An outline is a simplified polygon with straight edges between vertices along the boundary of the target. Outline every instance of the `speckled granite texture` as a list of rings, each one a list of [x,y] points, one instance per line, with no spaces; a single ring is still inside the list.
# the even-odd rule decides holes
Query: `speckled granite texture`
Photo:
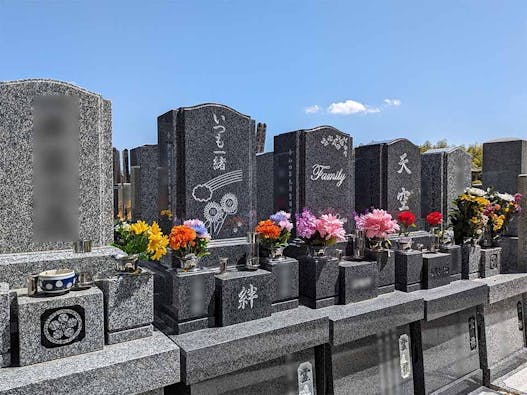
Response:
[[[517,273],[515,274],[501,274],[493,276],[489,278],[470,280],[475,283],[486,286],[488,290],[488,299],[486,299],[486,303],[492,304],[505,299],[527,292],[527,273]]]
[[[327,316],[302,306],[297,309],[280,312],[269,317],[239,324],[234,326],[206,329],[199,331],[171,337],[181,349],[182,367],[182,381],[187,384],[192,384],[240,370],[244,368],[285,356],[303,350],[323,344],[328,342],[328,321]]]
[[[271,299],[272,303],[294,299],[298,299],[299,293],[299,263],[296,259],[284,257],[283,259],[272,259],[266,258],[261,260],[261,268],[272,273],[271,288]]]
[[[97,285],[102,291],[104,298],[104,313],[105,329],[108,335],[119,331],[151,325],[154,319],[153,292],[153,285],[154,281],[153,274],[149,271],[143,268],[143,273],[136,275],[121,275],[110,277],[112,278],[97,281]]]
[[[153,330],[153,325],[147,325],[140,327],[122,330],[114,332],[107,332],[105,335],[106,344],[115,344],[128,341],[140,339],[140,338],[152,336]]]
[[[99,350],[103,349],[104,341],[103,297],[101,291],[96,287],[81,291],[71,291],[65,295],[49,297],[28,297],[26,290],[17,290],[18,295],[16,305],[16,318],[18,322],[19,354],[20,366],[24,366],[56,359]],[[74,326],[69,324],[68,327],[77,328],[81,332],[70,335],[67,334],[65,326],[56,328],[49,324],[49,336],[58,334],[59,330],[65,334],[58,339],[71,339],[71,342],[61,345],[53,344],[49,341],[45,344],[46,323],[47,313],[55,310],[57,314],[66,312],[67,316],[82,321]],[[70,313],[76,307],[80,307],[84,311],[77,316]],[[63,322],[58,315],[56,320],[51,321]]]
[[[10,302],[9,285],[6,283],[0,283],[0,368],[5,366],[9,366],[10,362],[10,351],[11,347],[10,332]]]
[[[328,315],[329,320],[330,344],[337,345],[346,343],[378,333],[383,328],[393,328],[411,323],[423,319],[423,299],[412,294],[396,291],[388,294],[381,295],[376,298],[356,303],[345,305],[332,306],[318,311]]]
[[[466,244],[461,247],[462,249],[462,269],[461,267],[462,278],[465,279],[478,278],[480,273],[480,264],[481,250],[481,246],[475,245]]]
[[[9,254],[0,254],[0,280],[9,283],[11,288],[21,288],[26,286],[26,277],[31,274],[40,272],[46,270],[65,268],[71,269],[77,272],[87,272],[91,274],[93,278],[105,278],[115,273],[115,262],[113,255],[118,254],[123,252],[115,247],[102,247],[95,248],[89,253],[81,253],[77,254],[70,250],[38,252]]]
[[[65,82],[41,79],[0,82],[0,102],[2,109],[0,116],[0,139],[3,149],[3,159],[0,164],[0,172],[2,179],[0,186],[0,195],[3,206],[10,209],[0,211],[0,254],[28,251],[64,249],[70,247],[70,241],[47,243],[35,242],[33,238],[32,202],[33,198],[32,179],[33,174],[32,161],[33,128],[32,105],[35,97],[47,95],[64,95],[78,97],[80,105],[80,163],[79,167],[80,181],[79,231],[81,239],[93,241],[95,246],[107,245],[113,238],[113,221],[111,103],[99,95]]]
[[[377,262],[367,261],[341,261],[339,264],[339,297],[340,304],[344,304],[353,303],[368,299],[375,298],[378,294],[378,274]]]
[[[45,394],[68,395],[73,393],[77,395],[87,395],[100,394],[111,395],[134,394],[152,390],[178,382],[180,377],[179,348],[163,334],[159,332],[154,332],[153,336],[141,339],[109,346],[100,351],[79,355],[19,368],[8,368],[0,369],[0,392],[4,395],[24,395]]]
[[[451,259],[451,255],[444,253],[425,253],[423,256],[423,288],[430,289],[449,284],[451,281],[450,273]]]
[[[159,165],[158,154],[158,145],[144,145],[130,150],[130,165],[133,167],[138,167],[137,171],[133,171],[131,179],[132,196],[136,196],[132,209],[132,215],[135,220],[142,219],[149,223],[153,221],[159,221],[160,210],[158,208],[158,169]]]
[[[482,304],[486,303],[488,292],[486,287],[482,284],[471,281],[462,280],[452,282],[447,285],[428,290],[417,290],[411,294],[424,299],[425,313],[425,320],[430,321],[445,316]]]

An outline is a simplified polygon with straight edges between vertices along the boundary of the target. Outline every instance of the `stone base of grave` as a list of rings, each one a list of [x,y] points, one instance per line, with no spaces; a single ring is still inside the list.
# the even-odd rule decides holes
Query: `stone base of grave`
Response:
[[[391,250],[376,251],[367,249],[366,252],[366,258],[369,260],[373,260],[377,262],[379,274],[379,280],[378,284],[380,289],[387,286],[394,286],[395,282],[395,252]]]
[[[421,279],[422,281],[423,259],[423,253],[416,250],[411,250],[407,251],[395,251],[395,289],[405,292],[411,292],[422,288]]]
[[[392,285],[381,286],[383,287],[378,287],[378,294],[380,295],[394,292],[395,290],[395,284],[390,284]]]
[[[525,379],[527,376],[527,350],[523,349],[510,356],[506,359],[493,367],[492,374],[485,378],[490,381],[492,387],[508,393],[521,394],[527,393],[527,382]]]
[[[368,261],[341,261],[339,264],[339,300],[340,304],[345,304],[358,302],[377,297],[378,293],[378,270],[376,262]]]
[[[272,273],[271,284],[271,299],[273,308],[273,312],[284,311],[282,310],[298,307],[299,287],[299,263],[296,259],[284,257],[286,258],[277,259],[261,258],[261,268]]]
[[[440,246],[440,253],[449,253],[451,256],[450,275],[455,276],[461,274],[462,266],[462,247],[458,245],[449,245],[445,246]]]
[[[90,289],[81,291],[71,291],[66,294],[58,296],[46,296],[28,297],[25,289],[17,290],[16,310],[18,315],[14,318],[18,324],[19,353],[17,362],[20,366],[24,366],[85,353],[101,350],[104,344],[104,320],[103,297],[102,292],[95,287]]]
[[[485,278],[493,276],[500,273],[501,266],[502,248],[497,246],[496,248],[482,248],[481,251],[480,270],[481,278]]]
[[[160,332],[156,331],[152,336],[128,342],[105,346],[102,350],[22,367],[12,367],[0,369],[0,394],[63,394],[75,392],[80,393],[107,394],[136,394],[147,393],[172,384],[180,380],[180,351],[176,344]]]
[[[216,310],[217,324],[221,327],[270,316],[271,314],[271,284],[273,276],[270,272],[260,269],[253,271],[246,271],[242,270],[230,271],[215,276],[216,298]]]
[[[423,256],[423,289],[430,289],[449,284],[451,281],[450,273],[451,259],[451,255],[446,253],[425,253]]]
[[[153,273],[146,269],[142,269],[142,273],[135,275],[119,275],[97,281],[96,283],[103,293],[104,301],[104,315],[106,343],[111,344],[138,339],[142,337],[151,336],[153,328],[154,314],[153,289],[154,283]]]
[[[177,335],[208,328],[215,327],[215,317],[207,317],[192,319],[185,321],[180,321],[176,320],[169,315],[162,312],[156,312],[155,317],[154,323],[156,327],[164,333],[168,335]]]
[[[339,263],[338,259],[325,256],[319,257],[304,256],[299,258],[299,286],[300,302],[305,305],[314,308],[325,307],[334,304],[336,299],[338,304],[339,278]]]
[[[11,346],[11,326],[10,322],[11,294],[9,290],[9,285],[6,283],[0,283],[0,368],[11,365],[11,358],[10,354]]]
[[[28,253],[0,254],[0,282],[7,282],[12,289],[22,288],[26,286],[25,280],[27,276],[47,270],[58,269],[69,269],[74,270],[78,273],[83,272],[89,273],[94,278],[106,278],[115,275],[115,262],[114,255],[123,253],[120,249],[113,247],[99,247],[92,250],[94,251],[87,253],[75,253],[71,250],[49,251],[34,252]]]
[[[324,360],[327,391],[323,393],[348,394],[351,389],[355,393],[390,393],[413,394],[412,349],[408,324],[423,319],[423,300],[410,294],[397,292],[354,304],[335,306],[328,310],[331,338],[317,361]]]
[[[280,312],[268,317],[238,324],[234,327],[219,327],[170,337],[181,349],[181,384],[167,389],[167,393],[223,393],[227,392],[265,394],[299,393],[298,384],[300,377],[302,383],[310,384],[305,380],[305,367],[309,367],[306,362],[311,364],[313,380],[316,378],[315,349],[329,341],[328,316],[301,306],[296,309]],[[319,394],[324,393],[323,387],[316,389]]]
[[[516,236],[510,236],[506,237],[504,236],[499,240],[498,245],[502,248],[501,265],[501,273],[515,273],[519,272],[518,261],[518,246],[519,238]]]
[[[461,246],[462,256],[462,262],[461,273],[463,279],[471,279],[478,278],[480,274],[481,246],[477,245],[465,244]]]

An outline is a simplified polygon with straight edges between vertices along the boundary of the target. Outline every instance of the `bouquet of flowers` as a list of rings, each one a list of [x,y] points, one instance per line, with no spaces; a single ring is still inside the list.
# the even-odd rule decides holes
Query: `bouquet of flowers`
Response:
[[[374,209],[370,212],[368,212],[355,217],[356,228],[364,232],[370,244],[370,248],[378,249],[390,247],[391,243],[387,239],[388,235],[398,232],[400,228],[396,221],[392,217],[389,213],[381,209]]]
[[[416,227],[415,222],[416,218],[414,214],[410,211],[403,211],[399,213],[397,217],[397,221],[399,225],[400,230],[399,231],[399,235],[403,235],[407,237],[409,236],[410,230],[411,228],[415,228]]]
[[[197,219],[185,220],[182,225],[177,225],[173,226],[169,237],[169,243],[170,247],[181,262],[182,269],[186,271],[190,270],[199,269],[199,262],[202,257],[209,255],[208,248],[208,243],[211,238],[203,222]]]
[[[317,246],[324,247],[334,245],[338,241],[346,241],[345,235],[346,233],[343,226],[343,221],[333,214],[326,214],[316,217],[311,211],[304,207],[302,213],[296,215],[296,225],[297,235],[304,240],[304,242],[310,246]]]
[[[486,218],[486,224],[492,238],[493,239],[498,238],[500,234],[504,232],[507,228],[514,216],[516,214],[521,210],[520,203],[522,196],[521,194],[516,194],[514,195],[492,191],[488,191],[487,195],[490,203],[485,209],[483,214]]]
[[[164,235],[155,220],[150,227],[146,222],[140,220],[131,224],[124,222],[118,222],[114,229],[114,241],[111,245],[119,248],[130,256],[133,256],[140,260],[158,260],[167,253],[167,246],[169,242],[168,236]]]
[[[461,245],[464,241],[469,241],[473,243],[480,238],[488,218],[484,215],[485,209],[489,206],[490,202],[486,197],[486,191],[476,188],[467,188],[464,192],[454,200],[454,207],[449,216],[454,232],[455,243]]]
[[[291,214],[284,211],[279,211],[272,215],[266,220],[260,221],[256,227],[255,231],[260,236],[260,244],[263,248],[272,251],[287,246],[287,243],[290,237],[293,226],[290,220]]]

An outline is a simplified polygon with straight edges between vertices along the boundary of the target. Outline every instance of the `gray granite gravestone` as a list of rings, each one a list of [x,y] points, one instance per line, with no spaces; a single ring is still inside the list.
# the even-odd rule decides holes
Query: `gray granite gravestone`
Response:
[[[395,254],[393,250],[386,250],[378,251],[366,249],[366,257],[371,260],[376,261],[378,269],[379,274],[379,278],[378,285],[380,294],[391,292],[395,291]]]
[[[393,215],[397,215],[401,211],[411,210],[419,219],[421,211],[421,161],[419,148],[408,140],[402,138],[389,141],[376,142],[356,147],[355,152],[355,175],[356,181],[355,185],[356,211],[362,212],[372,207],[385,209]]]
[[[135,221],[140,219],[149,223],[159,220],[160,213],[158,207],[158,150],[157,145],[145,145],[131,149],[130,158],[132,168],[131,179],[132,196],[135,196],[132,206],[132,219]],[[134,171],[135,166],[139,169]]]
[[[314,256],[302,256],[298,258],[299,262],[299,292],[301,304],[315,309],[329,306],[338,303],[339,281],[339,260],[334,257],[324,256],[320,257]]]
[[[197,218],[204,221],[212,237],[210,248],[211,255],[203,260],[203,266],[218,265],[217,257],[222,256],[231,257],[230,265],[242,260],[245,253],[246,235],[248,231],[253,231],[256,219],[256,207],[255,122],[249,117],[221,104],[204,104],[191,107],[185,107],[167,112],[158,118],[158,138],[160,169],[160,210],[170,209],[177,219],[186,219]]]
[[[377,297],[378,291],[379,272],[378,271],[377,262],[371,261],[341,261],[339,264],[339,300],[340,304],[345,304],[357,302]]]
[[[265,317],[270,316],[272,311],[271,306],[271,288],[272,274],[264,270],[259,269],[255,271],[228,271],[222,274],[216,275],[216,306],[217,322],[219,326],[226,326]]]
[[[101,350],[104,344],[103,294],[97,287],[86,290],[71,292],[61,296],[45,297],[28,297],[23,289],[18,292],[16,312],[16,319],[18,323],[19,353],[19,365],[23,366],[65,357]]]
[[[0,283],[0,368],[10,365],[11,361],[10,351],[11,347],[10,308],[10,298],[9,285],[6,283]]]
[[[273,166],[274,153],[269,152],[267,153],[260,154],[256,156],[257,174],[257,216],[258,220],[266,219],[267,218],[274,213],[274,192],[273,188],[274,182],[274,164]]]
[[[520,272],[527,272],[527,210],[525,209],[520,212],[518,220],[518,248],[517,253],[518,257],[517,266],[517,270]],[[522,194],[522,198],[520,203],[522,207],[527,207],[527,174],[522,174],[518,176],[518,192]]]
[[[445,223],[448,219],[448,213],[452,206],[453,201],[463,190],[471,185],[471,156],[460,147],[453,147],[441,149],[432,149],[427,151],[421,155],[421,212],[423,217],[434,211],[442,212]]]
[[[271,295],[272,309],[273,313],[298,307],[299,303],[298,299],[299,295],[299,263],[296,259],[285,257],[275,259],[267,258],[261,258],[261,268],[272,273],[271,286]]]
[[[106,245],[113,239],[113,230],[111,118],[111,103],[98,95],[65,82],[35,79],[6,82],[0,82],[0,139],[3,149],[3,159],[0,163],[0,173],[2,180],[0,187],[1,205],[0,216],[0,254],[7,253],[64,249],[71,247],[71,241],[77,239],[92,240],[95,247]]]
[[[423,256],[423,288],[430,289],[448,284],[451,282],[450,270],[451,264],[451,255],[446,253],[425,253]]]
[[[354,198],[353,189],[354,183],[353,160],[353,141],[351,136],[329,126],[322,126],[312,129],[289,132],[275,136],[274,145],[274,205],[276,210],[283,210],[294,213],[300,213],[305,206],[317,214],[331,212],[339,215],[347,221],[346,227],[350,228],[353,216]]]
[[[517,193],[517,178],[519,174],[527,173],[527,140],[511,138],[504,138],[485,142],[483,146],[482,181],[484,188],[490,187],[500,192],[505,193]]]
[[[461,279],[462,255],[462,249],[460,245],[444,245],[440,247],[440,252],[445,253],[449,253],[451,256],[450,274],[452,282]]]
[[[480,268],[480,274],[482,278],[490,277],[494,275],[499,274],[501,270],[502,248],[500,247],[493,248],[487,248],[481,249]]]
[[[395,289],[406,292],[411,292],[422,288],[423,257],[423,253],[417,250],[401,251],[395,251]]]

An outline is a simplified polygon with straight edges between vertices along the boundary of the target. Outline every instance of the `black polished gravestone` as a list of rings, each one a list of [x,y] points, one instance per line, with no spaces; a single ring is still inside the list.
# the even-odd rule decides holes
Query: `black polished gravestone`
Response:
[[[231,265],[243,260],[246,248],[246,236],[248,231],[253,231],[256,219],[256,185],[255,122],[249,117],[221,104],[204,104],[191,107],[185,107],[170,111],[158,117],[158,140],[160,159],[160,209],[170,209],[177,219],[188,219],[195,218],[203,220],[212,238],[210,245],[211,255],[203,260],[203,266],[218,265],[217,258],[221,256],[229,257]]]
[[[309,208],[316,214],[332,212],[347,220],[346,228],[350,228],[353,215],[354,200],[353,187],[354,183],[352,137],[330,126],[322,126],[307,130],[301,130],[285,133],[274,137],[274,205],[276,210],[284,210],[294,213],[299,213],[305,207]]]
[[[376,142],[356,147],[355,152],[355,203],[356,211],[362,212],[372,207],[384,209],[394,215],[402,211],[411,210],[419,219],[421,210],[421,167],[419,147],[407,140],[401,138],[389,141]]]
[[[448,213],[453,205],[453,200],[462,193],[465,188],[470,187],[471,183],[471,166],[472,162],[471,155],[466,152],[460,147],[452,147],[441,149],[432,149],[427,151],[421,155],[421,212],[423,217],[434,211],[438,211],[442,213],[445,223],[448,219]]]

